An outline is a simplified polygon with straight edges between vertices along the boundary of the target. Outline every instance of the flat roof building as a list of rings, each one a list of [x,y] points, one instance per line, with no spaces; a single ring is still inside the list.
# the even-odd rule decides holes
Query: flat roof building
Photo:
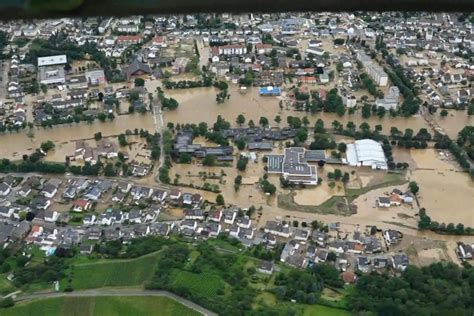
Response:
[[[381,144],[373,140],[369,139],[365,139],[361,140],[357,140],[352,144],[348,144],[347,147],[346,154],[349,165],[354,166],[367,166],[373,169],[377,169],[386,170],[388,169],[387,161],[383,150]]]
[[[38,67],[48,66],[61,65],[65,65],[67,62],[67,56],[65,55],[54,55],[56,56],[38,57]]]
[[[37,61],[38,63],[38,72],[39,82],[42,84],[63,84],[66,82],[65,75],[64,66],[67,62],[67,55],[54,55],[56,56],[39,57]]]
[[[307,160],[305,158],[306,149],[302,147],[294,147],[290,148],[286,148],[284,155],[267,155],[267,171],[270,173],[277,173],[282,174],[285,179],[291,183],[298,184],[317,185],[318,181],[316,167],[308,164]]]

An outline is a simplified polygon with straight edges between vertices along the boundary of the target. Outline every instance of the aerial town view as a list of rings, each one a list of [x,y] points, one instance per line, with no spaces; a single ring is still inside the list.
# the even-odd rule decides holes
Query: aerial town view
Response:
[[[474,86],[474,14],[385,12],[312,13],[196,14],[74,18],[4,21],[0,28],[0,315],[457,315],[474,315]]]

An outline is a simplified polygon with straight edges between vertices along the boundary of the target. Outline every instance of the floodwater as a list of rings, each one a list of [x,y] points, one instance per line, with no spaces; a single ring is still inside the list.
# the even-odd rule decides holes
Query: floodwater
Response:
[[[446,160],[442,160],[440,155],[435,149],[427,149],[425,150],[411,150],[412,157],[416,163],[417,169],[411,173],[410,180],[415,181],[419,184],[420,190],[418,194],[421,207],[425,207],[432,220],[440,222],[451,223],[462,223],[466,226],[474,227],[474,183],[468,174],[459,171],[452,162]]]
[[[335,182],[336,186],[331,189],[328,184],[328,181],[323,181],[320,185],[316,186],[309,186],[306,188],[297,190],[294,199],[295,202],[300,205],[320,205],[333,196],[343,196],[345,193],[343,184],[339,181]]]
[[[165,112],[164,116],[165,122],[182,123],[193,123],[206,122],[210,124],[214,123],[219,114],[233,125],[236,119],[239,114],[243,114],[247,120],[245,126],[251,118],[257,126],[260,117],[264,116],[268,118],[271,126],[278,126],[274,121],[275,116],[279,114],[282,119],[281,125],[286,126],[286,117],[291,116],[302,117],[307,116],[312,126],[319,119],[324,120],[326,127],[331,128],[332,121],[337,120],[343,124],[352,121],[358,126],[365,121],[373,128],[378,124],[383,125],[385,133],[389,133],[390,127],[395,126],[401,130],[411,128],[417,131],[421,128],[428,128],[426,122],[420,117],[416,117],[404,118],[400,117],[392,118],[388,116],[384,118],[372,117],[364,120],[359,112],[352,115],[347,114],[341,117],[333,113],[320,113],[314,114],[293,110],[284,106],[280,109],[279,102],[284,97],[267,97],[258,95],[258,88],[249,88],[247,94],[241,94],[235,85],[231,85],[229,89],[230,99],[221,104],[216,103],[215,98],[218,91],[215,87],[203,88],[197,88],[182,90],[165,90],[166,96],[175,98],[180,104],[177,110]]]
[[[74,123],[55,126],[51,128],[46,128],[38,127],[31,130],[27,128],[17,132],[7,132],[0,136],[0,155],[2,158],[17,159],[21,159],[23,154],[30,154],[36,150],[44,142],[50,140],[54,142],[57,148],[48,158],[48,160],[57,161],[64,161],[66,155],[70,154],[74,149],[74,141],[81,139],[89,139],[93,138],[95,133],[101,132],[104,137],[123,133],[128,129],[142,128],[150,131],[154,131],[154,123],[151,114],[138,114],[116,116],[114,121],[101,122],[97,120],[89,124],[83,122],[78,124]]]
[[[470,126],[474,125],[474,117],[472,114],[471,116],[467,115],[466,111],[462,111],[450,110],[448,117],[440,117],[438,113],[435,114],[436,122],[443,128],[447,135],[453,139],[456,139],[460,130],[466,126]]]

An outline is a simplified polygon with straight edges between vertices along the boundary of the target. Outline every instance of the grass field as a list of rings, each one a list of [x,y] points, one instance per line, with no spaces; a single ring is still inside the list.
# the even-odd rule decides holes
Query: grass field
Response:
[[[349,316],[350,314],[348,311],[340,309],[325,306],[321,305],[305,305],[304,311],[304,315],[307,316],[321,315],[322,316]]]
[[[189,289],[194,292],[206,297],[210,297],[215,296],[219,288],[224,289],[224,284],[220,277],[206,272],[199,273],[199,274],[186,271],[179,270],[175,270],[172,274],[172,280],[173,286],[178,287],[184,287]]]
[[[1,310],[1,316],[21,316],[25,315],[46,316],[90,316],[95,315],[100,316],[125,315],[129,316],[170,315],[176,315],[180,316],[187,315],[200,315],[199,313],[171,299],[163,297],[142,296],[144,297],[80,297],[54,298],[34,301],[20,304],[8,309]]]
[[[154,253],[136,259],[124,260],[114,260],[109,262],[89,263],[75,265],[73,269],[72,285],[75,290],[106,287],[137,286],[141,285],[153,275],[158,260],[159,254]],[[66,287],[66,280],[63,280],[62,285]]]
[[[15,287],[13,286],[11,282],[6,279],[6,274],[0,274],[0,294],[7,294],[11,292],[15,291]]]

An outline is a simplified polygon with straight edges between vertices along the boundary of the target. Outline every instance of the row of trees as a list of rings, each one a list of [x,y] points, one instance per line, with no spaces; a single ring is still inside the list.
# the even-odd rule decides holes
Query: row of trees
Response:
[[[465,227],[461,222],[456,225],[452,223],[444,224],[446,223],[440,223],[436,221],[432,221],[423,207],[418,214],[420,218],[418,224],[418,228],[422,230],[430,230],[437,233],[441,234],[460,235],[474,235],[474,228],[469,227]]]

